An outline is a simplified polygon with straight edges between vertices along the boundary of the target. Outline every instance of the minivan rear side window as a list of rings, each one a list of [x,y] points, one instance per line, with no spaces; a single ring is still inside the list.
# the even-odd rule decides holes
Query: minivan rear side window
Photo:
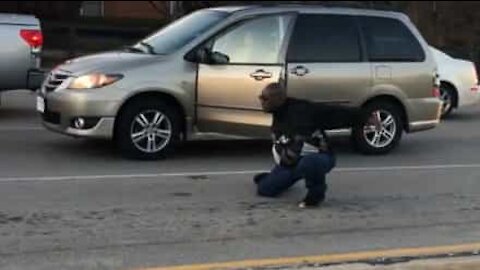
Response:
[[[360,41],[358,29],[352,16],[340,15],[306,14],[298,16],[290,43],[287,59],[290,62],[295,62],[299,63],[306,62],[314,62],[318,63],[325,62],[329,63],[342,62],[361,62],[361,56]]]
[[[423,62],[425,59],[425,53],[416,37],[412,33],[401,21],[391,18],[361,16],[359,19],[366,42],[369,61],[374,62]]]

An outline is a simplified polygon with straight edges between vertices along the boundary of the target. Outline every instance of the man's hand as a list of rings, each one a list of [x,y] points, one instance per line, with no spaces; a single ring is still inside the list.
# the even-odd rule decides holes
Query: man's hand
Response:
[[[301,156],[301,150],[303,146],[303,137],[297,136],[293,139],[287,138],[283,136],[275,141],[273,149],[274,158],[277,164],[288,167],[292,167],[297,164]]]
[[[291,167],[296,165],[300,157],[300,153],[297,152],[290,148],[289,149],[289,145],[283,144],[275,144],[273,148],[273,150],[274,158],[277,164],[283,166],[287,167]]]

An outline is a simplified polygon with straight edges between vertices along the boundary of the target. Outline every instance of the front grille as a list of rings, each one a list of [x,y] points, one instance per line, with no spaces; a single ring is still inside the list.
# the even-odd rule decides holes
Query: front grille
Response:
[[[45,92],[51,92],[57,89],[64,81],[70,77],[70,74],[63,71],[54,71],[49,74],[49,75],[44,85]]]

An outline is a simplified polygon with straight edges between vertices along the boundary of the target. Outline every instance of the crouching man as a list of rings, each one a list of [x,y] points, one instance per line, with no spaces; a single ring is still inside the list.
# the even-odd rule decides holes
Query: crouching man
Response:
[[[279,83],[274,83],[267,86],[259,97],[264,111],[273,114],[272,132],[273,142],[272,151],[276,165],[270,173],[259,174],[254,177],[254,181],[257,185],[259,196],[275,197],[288,189],[301,179],[305,180],[307,191],[305,198],[299,204],[300,208],[315,207],[324,201],[327,188],[326,175],[336,166],[335,156],[330,146],[325,130],[350,127],[361,124],[367,119],[360,109],[314,103],[287,97],[285,89]],[[367,120],[378,127],[378,122],[374,119]]]

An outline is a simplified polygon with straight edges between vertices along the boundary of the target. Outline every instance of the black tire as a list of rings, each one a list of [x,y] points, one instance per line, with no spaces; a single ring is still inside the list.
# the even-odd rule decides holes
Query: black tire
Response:
[[[379,155],[388,153],[392,150],[399,144],[403,131],[404,124],[403,123],[401,109],[396,105],[386,101],[384,102],[376,102],[368,104],[364,109],[368,117],[353,128],[352,138],[355,148],[361,153],[369,155]],[[363,132],[367,128],[366,124],[370,116],[376,111],[380,111],[382,116],[385,116],[384,121],[390,114],[395,125],[395,129],[393,130],[391,125],[384,127],[380,133],[387,132],[388,131],[391,135],[387,138],[386,133],[384,135],[380,135],[380,138],[385,140],[384,144],[378,143],[375,147],[374,144],[377,132],[373,131],[367,135]]]
[[[158,99],[150,99],[144,98],[135,100],[127,105],[120,113],[116,122],[114,139],[118,149],[122,155],[130,159],[149,160],[155,160],[164,158],[173,153],[174,148],[179,140],[180,135],[181,119],[177,109]],[[143,127],[137,119],[142,113],[152,126],[157,113],[165,116],[161,122],[162,128],[165,132],[170,127],[170,132],[169,139],[155,137],[154,141],[150,142],[149,136],[160,136],[158,135],[153,135],[154,131],[153,127],[147,128]],[[139,142],[134,142],[132,136],[144,131],[148,134],[144,139],[140,139],[145,135],[138,136]],[[146,147],[143,151],[139,146],[145,143]],[[155,148],[151,149],[150,145],[155,145]],[[161,140],[165,140],[165,142],[160,143]],[[147,149],[153,150],[150,153]],[[164,137],[169,135],[162,134]]]
[[[450,104],[444,104],[442,107],[442,113],[441,117],[444,118],[448,117],[453,111],[454,108],[456,104],[457,100],[456,90],[451,86],[447,84],[443,83],[442,83],[440,87],[440,92],[442,101],[444,101],[444,94],[449,100]]]

